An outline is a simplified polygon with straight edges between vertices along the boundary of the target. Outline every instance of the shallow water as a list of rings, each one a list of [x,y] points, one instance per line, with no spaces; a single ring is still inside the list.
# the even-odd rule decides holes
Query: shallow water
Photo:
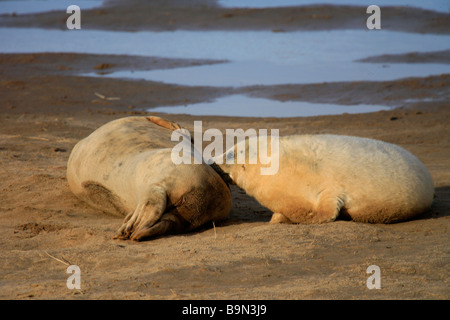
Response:
[[[408,77],[422,77],[450,72],[450,65],[416,63],[412,64],[374,63],[359,63],[354,60],[376,55],[437,51],[449,49],[450,35],[419,34],[378,30],[350,30],[279,32],[263,31],[202,31],[144,32],[123,32],[88,30],[51,30],[32,28],[0,28],[0,52],[9,53],[54,52],[68,52],[102,54],[118,54],[167,57],[172,58],[189,58],[227,60],[227,63],[162,70],[142,71],[123,71],[102,75],[93,72],[86,75],[125,78],[143,79],[174,84],[231,87],[255,85],[298,84],[329,82],[370,80],[374,81],[391,80]],[[178,112],[197,114],[272,116],[294,116],[328,114],[347,112],[365,112],[383,110],[384,106],[343,106],[321,105],[302,102],[280,102],[263,99],[250,98],[242,95],[236,95],[231,97],[219,99],[215,102],[158,110],[164,112]]]
[[[152,112],[173,113],[197,115],[239,116],[244,117],[300,117],[324,115],[334,115],[346,113],[359,113],[372,112],[391,109],[389,107],[378,105],[354,105],[350,106],[292,101],[283,102],[270,100],[261,98],[255,98],[242,95],[233,95],[220,98],[215,101],[182,106],[159,107],[146,110]]]
[[[433,64],[376,64],[354,63],[328,63],[289,65],[283,65],[262,61],[251,61],[247,62],[234,62],[211,65],[198,66],[165,70],[141,71],[119,71],[101,76],[119,78],[143,79],[173,84],[199,86],[233,87],[259,85],[301,84],[348,81],[385,81],[411,77],[420,77],[450,72],[449,65]],[[88,73],[87,76],[98,76],[98,73]]]
[[[147,45],[136,45],[132,39],[117,35],[120,41],[130,41],[130,51],[134,54],[142,54],[146,49],[149,55],[179,58],[200,58],[228,60],[228,63],[162,70],[144,71],[122,71],[104,75],[108,77],[142,79],[182,85],[219,86],[233,87],[255,85],[298,84],[346,81],[384,81],[410,77],[421,77],[450,72],[450,65],[425,63],[405,64],[391,64],[359,63],[354,61],[370,56],[385,54],[399,54],[413,52],[439,51],[449,48],[450,36],[383,31],[348,30],[320,31],[277,33],[262,31],[222,32],[218,31],[200,32],[184,31],[135,34],[136,38],[146,39]],[[107,39],[107,35],[103,35],[102,39]],[[104,40],[102,47],[107,45]],[[90,76],[98,75],[91,72]],[[159,45],[153,47],[154,42]]]
[[[228,63],[175,69],[131,72],[122,71],[105,75],[111,77],[143,79],[186,85],[234,86],[283,84],[288,83],[308,83],[371,80],[376,81],[450,73],[450,65],[440,64],[389,64],[357,63],[355,60],[375,55],[435,51],[449,49],[450,36],[383,31],[347,30],[276,33],[268,31],[186,31],[164,32],[122,32],[87,30],[76,30],[72,31],[17,28],[0,28],[0,52],[70,52],[104,54],[125,54],[179,58],[191,58],[228,60]]]
[[[384,54],[397,54],[415,51],[420,52],[443,50],[450,47],[450,35],[418,34],[380,30],[365,30],[303,31],[276,33],[269,31],[186,31],[182,30],[163,32],[124,32],[89,30],[52,30],[33,28],[0,28],[0,52],[66,52],[108,54],[125,54],[174,58],[191,58],[227,60],[235,62],[242,61],[265,61],[283,65],[319,63],[326,61],[337,64],[346,61],[351,61],[369,56]]]

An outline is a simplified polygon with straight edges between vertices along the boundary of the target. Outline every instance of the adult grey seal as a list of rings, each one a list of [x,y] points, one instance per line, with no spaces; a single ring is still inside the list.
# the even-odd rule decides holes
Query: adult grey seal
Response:
[[[115,238],[141,240],[151,237],[174,233],[186,232],[199,227],[210,221],[222,220],[227,217],[231,207],[231,196],[228,186],[216,172],[207,164],[174,164],[171,159],[171,153],[174,143],[169,139],[173,130],[183,130],[178,124],[158,117],[128,117],[112,121],[100,127],[87,137],[76,144],[69,157],[67,169],[67,179],[71,190],[78,197],[98,209],[117,215],[126,216]]]

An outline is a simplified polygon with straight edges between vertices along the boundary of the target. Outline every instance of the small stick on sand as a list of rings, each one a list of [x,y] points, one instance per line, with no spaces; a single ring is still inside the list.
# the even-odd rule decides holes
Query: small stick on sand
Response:
[[[46,251],[44,251],[48,256],[59,262],[69,266],[71,265],[68,261],[64,259],[65,261],[62,260],[55,257],[51,255]]]
[[[94,94],[98,97],[102,99],[105,99],[107,97],[99,93],[95,92]]]
[[[26,138],[28,138],[34,140],[49,141],[49,139],[47,138],[34,136],[30,136]]]
[[[120,100],[120,97],[106,97],[106,96],[101,94],[97,92],[93,93],[98,97],[104,100],[110,100],[108,101],[116,100]]]

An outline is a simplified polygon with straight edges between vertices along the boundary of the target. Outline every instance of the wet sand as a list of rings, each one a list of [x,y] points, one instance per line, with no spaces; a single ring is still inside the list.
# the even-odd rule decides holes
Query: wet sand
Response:
[[[152,69],[218,62],[212,61],[173,60],[155,57],[139,60],[113,56],[57,54],[0,54],[0,248],[0,298],[5,299],[403,299],[450,299],[449,277],[450,171],[450,103],[444,98],[449,86],[449,75],[381,82],[362,82],[228,88],[177,86],[153,82],[75,76],[83,71],[106,72],[120,68]],[[155,106],[207,101],[236,92],[282,100],[296,100],[350,104],[377,102],[397,108],[376,113],[300,118],[248,118],[177,115],[166,116],[192,130],[194,120],[203,120],[203,129],[218,128],[224,132],[226,128],[278,128],[281,135],[311,133],[332,133],[375,138],[400,145],[415,154],[428,168],[435,182],[436,196],[431,210],[414,220],[390,225],[356,223],[342,220],[322,225],[268,225],[271,213],[237,187],[232,187],[233,205],[229,219],[188,234],[164,237],[141,243],[111,239],[123,220],[91,209],[71,194],[65,176],[67,159],[75,143],[106,122],[125,116],[148,113],[142,110]],[[71,263],[81,268],[81,290],[68,290],[66,268]],[[368,290],[366,268],[377,264],[381,270],[381,290]],[[398,19],[397,24],[411,29],[408,19]],[[266,9],[264,14],[276,16],[279,9]],[[128,19],[130,27],[142,28],[132,19]],[[105,7],[103,15],[108,16],[113,10]],[[436,29],[446,29],[436,19]],[[253,21],[247,14],[239,19]],[[193,12],[190,20],[199,21]],[[414,57],[407,56],[408,62],[414,62]],[[227,22],[234,17],[222,17]],[[36,21],[44,23],[45,19],[41,17]],[[310,24],[318,18],[310,17]]]
[[[181,0],[138,1],[140,0],[120,1],[107,1],[105,7],[83,10],[83,28],[106,30],[131,31],[150,30],[154,31],[187,30],[270,30],[278,32],[301,30],[360,29],[366,26],[366,7],[356,6],[314,5],[298,7],[260,8],[222,8],[213,0],[196,0],[188,2]],[[450,20],[447,14],[415,8],[397,6],[383,7],[383,29],[389,30],[421,33],[450,34]],[[5,15],[0,22],[0,26],[33,27],[65,29],[67,16],[64,12],[54,11],[47,13],[20,15]]]

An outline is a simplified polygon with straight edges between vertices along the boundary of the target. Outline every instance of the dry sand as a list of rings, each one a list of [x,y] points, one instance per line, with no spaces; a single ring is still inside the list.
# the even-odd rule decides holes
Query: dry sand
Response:
[[[448,101],[405,104],[404,99],[410,95],[432,99],[448,89],[449,75],[374,83],[365,82],[242,88],[246,93],[283,100],[330,101],[339,104],[339,97],[346,97],[345,103],[379,102],[403,108],[367,114],[293,118],[250,118],[174,115],[169,118],[191,129],[195,120],[203,120],[203,128],[279,128],[281,135],[300,133],[333,133],[375,138],[400,145],[418,156],[429,169],[435,182],[436,196],[432,209],[415,220],[390,225],[366,224],[340,220],[333,223],[317,225],[268,225],[271,213],[236,187],[232,187],[233,206],[228,220],[188,234],[164,237],[144,242],[121,241],[111,239],[123,220],[94,210],[71,195],[65,176],[67,159],[74,144],[104,123],[120,117],[144,113],[138,108],[160,105],[182,104],[187,101],[204,101],[233,92],[232,88],[184,87],[151,82],[78,77],[73,74],[83,69],[102,71],[111,68],[162,68],[214,61],[189,61],[154,58],[144,61],[106,56],[56,54],[24,55],[0,55],[0,299],[400,299],[449,299],[450,154],[450,105]],[[81,268],[81,290],[68,290],[66,268],[71,263]],[[377,264],[381,270],[381,290],[370,290],[366,287],[367,267]],[[96,92],[108,97],[120,97],[120,100],[107,100],[97,96]]]

